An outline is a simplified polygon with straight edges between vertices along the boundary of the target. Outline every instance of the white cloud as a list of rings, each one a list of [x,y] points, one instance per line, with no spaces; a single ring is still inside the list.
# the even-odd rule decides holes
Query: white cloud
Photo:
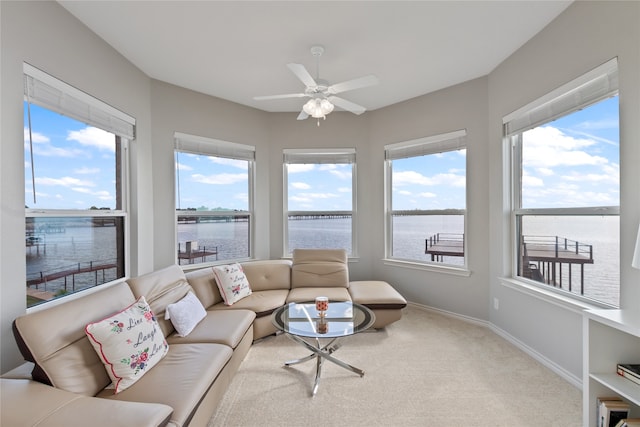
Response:
[[[108,132],[98,128],[92,127],[87,127],[80,130],[68,132],[67,141],[75,141],[84,146],[88,146],[96,148],[100,150],[107,150],[113,152],[115,151],[115,136]]]
[[[427,198],[434,198],[438,196],[434,193],[428,192],[423,192],[419,194],[420,197]]]
[[[451,173],[447,173],[437,174],[432,177],[428,177],[414,171],[393,172],[393,184],[398,186],[414,184],[416,185],[433,186],[438,186],[447,185],[457,187],[465,187],[466,181],[464,176]]]
[[[551,126],[533,128],[523,134],[523,162],[524,166],[540,168],[549,168],[561,166],[604,165],[609,161],[606,158],[592,155],[583,150],[596,144],[593,139],[575,138],[567,135],[558,129]]]
[[[292,188],[300,190],[307,190],[311,188],[312,187],[308,184],[303,182],[293,182],[290,184]]]
[[[340,197],[338,195],[331,193],[300,193],[297,197],[302,197],[306,199],[306,200],[319,199],[328,199]]]
[[[95,185],[92,181],[82,180],[72,177],[53,178],[47,177],[36,177],[35,182],[39,185],[43,185],[71,187],[94,187]]]
[[[351,179],[352,175],[350,170],[348,171],[343,171],[335,169],[334,170],[330,170],[330,173],[340,179],[346,180],[347,179]]]
[[[207,176],[200,174],[195,174],[191,175],[192,180],[199,183],[209,184],[216,185],[225,185],[232,184],[248,180],[246,174],[234,174],[224,173],[222,174],[216,174]]]
[[[190,171],[194,169],[190,166],[177,162],[176,163],[176,168],[179,170],[181,170]]]
[[[351,193],[351,188],[349,187],[339,187],[337,190],[338,192],[343,193]]]
[[[289,164],[287,168],[289,174],[290,173],[298,173],[311,171],[315,169],[315,165],[313,164]]]
[[[33,154],[48,157],[63,157],[67,158],[81,156],[82,150],[61,148],[51,145],[50,138],[43,134],[36,132],[32,132]],[[31,149],[29,139],[29,130],[25,126],[24,131],[24,143],[25,151],[30,151]]]
[[[100,169],[98,168],[81,167],[81,168],[76,169],[72,172],[79,174],[96,174],[100,172]]]
[[[537,187],[541,187],[545,185],[543,179],[527,174],[526,171],[525,171],[521,179],[522,179],[522,184],[523,188]]]
[[[49,137],[41,133],[32,131],[31,134],[31,140],[34,144],[45,143],[49,143],[50,141]],[[29,129],[28,127],[24,127],[24,140],[27,145],[30,141]]]
[[[244,202],[248,202],[248,194],[246,193],[238,193],[234,195],[234,197],[235,199],[240,200]]]
[[[216,164],[226,165],[243,170],[248,170],[248,162],[245,160],[241,160],[225,158],[209,156],[210,161]]]

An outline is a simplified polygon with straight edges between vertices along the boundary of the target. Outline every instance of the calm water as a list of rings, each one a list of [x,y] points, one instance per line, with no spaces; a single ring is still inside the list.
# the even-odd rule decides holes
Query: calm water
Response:
[[[559,236],[587,244],[593,245],[594,264],[585,264],[585,296],[618,305],[619,288],[619,249],[617,244],[619,224],[618,217],[580,218],[545,218],[527,217],[522,229],[525,235]],[[115,227],[83,227],[66,227],[64,233],[45,234],[46,254],[41,246],[38,254],[35,247],[26,247],[28,279],[57,270],[89,261],[115,262]],[[396,216],[393,221],[394,237],[392,244],[394,257],[411,260],[430,261],[430,256],[425,254],[425,239],[438,233],[463,233],[463,216]],[[230,260],[249,257],[249,230],[247,222],[212,222],[196,224],[178,224],[178,237],[183,251],[185,241],[197,241],[200,248],[209,250],[214,247],[218,250],[217,260]],[[290,221],[289,247],[307,248],[324,247],[351,249],[350,231],[351,218],[322,220],[316,219]],[[95,273],[76,275],[75,290],[95,285]],[[99,284],[115,279],[115,268],[98,275]],[[47,291],[54,292],[65,287],[63,278],[47,284]],[[575,266],[572,271],[574,287],[573,291],[579,292],[579,269]],[[445,257],[444,263],[462,266],[463,260],[459,257]],[[566,264],[563,268],[563,283],[568,283],[568,274]],[[213,261],[217,257],[211,256],[206,261]]]

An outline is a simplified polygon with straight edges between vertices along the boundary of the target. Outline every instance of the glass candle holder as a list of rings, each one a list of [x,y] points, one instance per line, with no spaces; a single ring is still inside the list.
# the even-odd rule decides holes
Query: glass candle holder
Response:
[[[315,300],[316,310],[321,313],[322,316],[326,310],[328,310],[329,301],[328,297],[322,296],[318,296]]]

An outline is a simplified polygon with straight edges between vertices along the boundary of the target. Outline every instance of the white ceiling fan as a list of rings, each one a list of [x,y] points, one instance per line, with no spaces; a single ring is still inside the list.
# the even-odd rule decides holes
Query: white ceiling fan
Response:
[[[298,93],[277,95],[257,96],[253,98],[256,100],[268,100],[290,98],[298,98],[307,97],[311,99],[305,103],[296,120],[303,120],[311,116],[318,119],[318,126],[320,117],[325,119],[327,114],[333,111],[334,105],[358,115],[365,112],[366,108],[335,95],[344,92],[379,84],[378,78],[374,75],[369,75],[339,83],[331,85],[325,80],[319,78],[319,59],[325,49],[321,46],[312,46],[311,53],[316,59],[316,76],[315,80],[302,64],[290,63],[286,65],[298,78],[306,87],[304,92]]]

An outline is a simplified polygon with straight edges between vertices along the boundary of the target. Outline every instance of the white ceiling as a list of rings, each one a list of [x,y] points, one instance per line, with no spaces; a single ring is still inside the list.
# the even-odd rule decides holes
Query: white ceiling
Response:
[[[320,77],[333,84],[373,73],[381,80],[380,85],[344,93],[339,96],[373,110],[488,74],[506,58],[542,29],[569,5],[571,1],[250,1],[58,1],[65,8],[150,77],[196,91],[267,111],[299,111],[304,99],[254,101],[253,96],[301,92],[305,87],[285,65],[291,62],[304,64],[314,77],[316,73],[315,59],[308,50],[314,45],[324,45],[325,51],[320,60]]]

